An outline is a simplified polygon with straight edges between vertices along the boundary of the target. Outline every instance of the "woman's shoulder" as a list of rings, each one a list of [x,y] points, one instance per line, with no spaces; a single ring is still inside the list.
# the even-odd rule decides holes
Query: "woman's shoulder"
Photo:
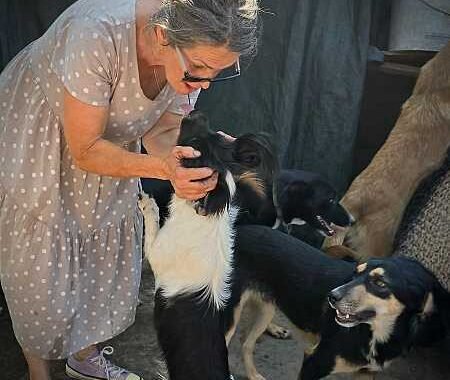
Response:
[[[109,27],[113,29],[115,26],[119,26],[129,24],[135,21],[135,0],[78,0],[63,12],[52,26],[57,29],[65,28],[69,25],[74,24],[83,24],[94,27],[97,25],[101,28]]]

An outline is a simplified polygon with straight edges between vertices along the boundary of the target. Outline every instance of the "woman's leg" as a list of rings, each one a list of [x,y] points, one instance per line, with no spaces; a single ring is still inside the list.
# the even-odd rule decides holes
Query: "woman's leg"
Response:
[[[97,351],[97,349],[96,345],[92,345],[80,351],[79,351],[73,355],[74,358],[79,361],[83,361],[91,354],[95,351]]]
[[[49,361],[33,355],[23,352],[28,365],[29,376],[29,380],[51,380],[50,375],[50,370]]]
[[[50,370],[49,361],[33,355],[24,352],[25,357],[28,365],[30,380],[51,380],[50,375]],[[97,349],[95,345],[92,345],[74,354],[74,358],[79,361],[85,360],[91,353]]]

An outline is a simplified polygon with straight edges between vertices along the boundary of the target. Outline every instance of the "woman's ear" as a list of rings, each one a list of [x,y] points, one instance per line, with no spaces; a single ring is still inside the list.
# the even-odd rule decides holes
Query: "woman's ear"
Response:
[[[156,39],[159,46],[168,46],[169,44],[169,42],[167,38],[166,31],[161,27],[157,25],[156,25],[154,30],[155,30]]]

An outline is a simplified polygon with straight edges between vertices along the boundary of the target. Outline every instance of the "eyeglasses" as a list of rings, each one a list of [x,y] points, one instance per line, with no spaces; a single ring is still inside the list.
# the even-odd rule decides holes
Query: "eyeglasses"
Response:
[[[238,59],[233,68],[223,69],[219,74],[219,75],[213,78],[201,77],[194,76],[189,73],[185,60],[181,51],[176,45],[175,49],[177,53],[180,65],[184,73],[184,77],[182,79],[183,82],[218,82],[228,80],[240,76],[241,72],[240,71],[240,64]]]

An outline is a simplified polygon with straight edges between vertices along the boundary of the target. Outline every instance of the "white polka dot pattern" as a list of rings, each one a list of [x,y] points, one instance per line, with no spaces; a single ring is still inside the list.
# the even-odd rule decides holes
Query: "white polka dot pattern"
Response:
[[[152,127],[165,111],[179,112],[179,104],[186,103],[186,96],[176,96],[174,90],[167,85],[154,101],[147,99],[140,88],[135,45],[134,3],[126,0],[84,0],[73,5],[54,23],[45,35],[22,51],[0,75],[0,277],[13,319],[17,339],[25,350],[46,359],[62,358],[92,343],[105,340],[124,330],[133,322],[140,278],[142,221],[136,209],[137,180],[104,177],[82,171],[74,164],[63,134],[64,110],[64,89],[83,102],[95,106],[109,106],[109,118],[103,137],[133,152],[140,151],[139,137]]]

